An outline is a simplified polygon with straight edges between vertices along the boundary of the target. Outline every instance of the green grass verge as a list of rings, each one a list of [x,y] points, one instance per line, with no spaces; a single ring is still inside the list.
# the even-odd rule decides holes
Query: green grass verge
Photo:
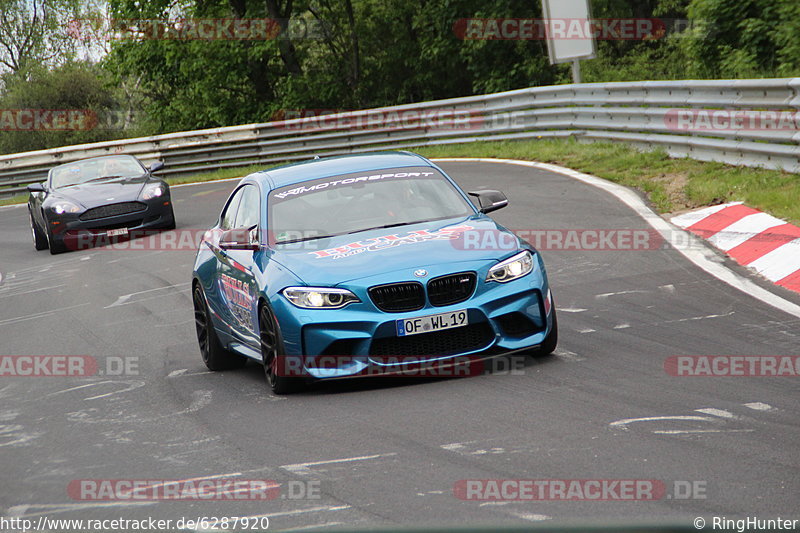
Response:
[[[429,158],[444,157],[487,157],[529,160],[557,164],[594,175],[644,192],[656,211],[667,213],[733,201],[742,201],[746,204],[796,224],[800,223],[800,175],[781,171],[732,166],[720,163],[695,161],[690,159],[670,159],[664,151],[641,152],[627,145],[618,143],[601,143],[583,144],[571,139],[545,139],[524,141],[481,142],[420,148],[415,151]]]
[[[642,152],[620,143],[599,143],[583,144],[571,139],[544,139],[525,141],[480,142],[417,148],[412,150],[429,158],[444,157],[489,157],[528,160],[557,164],[594,175],[643,191],[657,212],[668,213],[733,201],[739,201],[795,224],[800,224],[800,175],[781,171],[732,166],[720,163],[694,161],[690,159],[671,159],[662,151]],[[169,184],[192,183],[237,177],[268,168],[262,165],[225,169],[168,179]],[[0,200],[0,205],[26,202],[27,194]]]

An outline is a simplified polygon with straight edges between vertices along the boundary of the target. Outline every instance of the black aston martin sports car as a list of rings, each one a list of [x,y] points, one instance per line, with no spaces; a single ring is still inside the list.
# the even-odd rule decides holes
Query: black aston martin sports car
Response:
[[[87,159],[58,166],[51,169],[45,182],[28,185],[29,194],[28,206],[35,248],[41,250],[48,248],[52,254],[93,246],[114,239],[132,237],[147,230],[175,229],[175,221],[168,183],[151,174],[164,167],[162,162],[154,163],[149,169],[144,167],[138,159],[129,155],[114,155]]]

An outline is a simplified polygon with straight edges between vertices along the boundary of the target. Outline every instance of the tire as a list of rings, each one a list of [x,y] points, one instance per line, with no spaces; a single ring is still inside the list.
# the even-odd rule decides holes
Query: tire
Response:
[[[52,231],[49,229],[49,225],[47,219],[44,220],[47,225],[46,232],[46,236],[49,248],[51,255],[59,254],[67,251],[68,249],[64,242],[62,238],[59,238],[53,235]]]
[[[159,228],[160,229],[166,231],[172,230],[176,229],[176,225],[175,221],[174,210],[170,209],[170,221],[164,225]]]
[[[209,370],[216,371],[240,368],[246,364],[247,358],[225,349],[221,344],[214,328],[206,300],[201,286],[198,282],[194,287],[193,294],[194,314],[199,347],[203,361]]]
[[[552,312],[552,327],[550,332],[534,354],[537,357],[544,357],[552,354],[557,347],[558,341],[558,324],[555,306],[553,303]]]
[[[261,344],[262,360],[267,384],[274,394],[283,395],[292,393],[301,389],[303,384],[303,378],[281,376],[280,365],[280,358],[284,356],[283,342],[277,321],[268,306],[264,304],[259,307],[259,324]]]
[[[36,224],[32,215],[29,210],[29,214],[32,231],[34,246],[37,251],[45,250],[49,247],[47,237],[39,228],[37,224]]]

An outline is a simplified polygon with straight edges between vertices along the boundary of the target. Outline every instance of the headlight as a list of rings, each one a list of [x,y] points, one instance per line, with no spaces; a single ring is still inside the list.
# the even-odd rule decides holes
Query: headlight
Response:
[[[77,205],[69,201],[61,200],[54,203],[51,207],[53,211],[57,214],[72,213],[77,213],[82,209]]]
[[[144,200],[148,200],[162,196],[165,192],[164,187],[160,184],[151,184],[144,189],[142,193],[142,197]]]
[[[495,281],[503,283],[517,279],[526,275],[532,271],[533,267],[533,261],[532,254],[526,250],[494,266],[489,271],[485,281]]]
[[[341,308],[351,303],[360,301],[353,293],[345,289],[312,287],[289,287],[282,291],[284,296],[293,304],[298,307],[310,309],[336,309]]]

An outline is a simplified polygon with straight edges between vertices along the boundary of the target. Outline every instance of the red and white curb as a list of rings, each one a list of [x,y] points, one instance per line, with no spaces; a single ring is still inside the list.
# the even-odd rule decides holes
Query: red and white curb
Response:
[[[800,293],[800,228],[767,214],[744,205],[741,201],[702,209],[671,218],[672,223],[703,238],[741,264],[747,266],[778,285]]]

